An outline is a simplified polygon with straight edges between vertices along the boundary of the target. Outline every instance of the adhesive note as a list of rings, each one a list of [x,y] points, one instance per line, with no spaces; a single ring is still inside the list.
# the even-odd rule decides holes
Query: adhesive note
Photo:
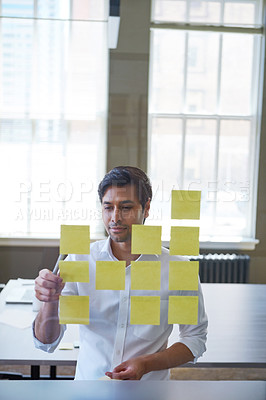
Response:
[[[162,228],[163,227],[159,226],[132,225],[132,241],[131,254],[161,254],[161,236]]]
[[[171,213],[171,219],[200,219],[200,207],[201,193],[200,191],[180,190],[172,190]]]
[[[131,290],[160,290],[161,286],[161,261],[131,261]]]
[[[82,324],[89,325],[89,296],[60,296],[59,301],[59,324]]]
[[[170,255],[199,255],[199,227],[171,227],[171,234],[169,252]]]
[[[74,348],[73,343],[69,342],[62,342],[64,343],[60,343],[58,347],[59,350],[73,350]]]
[[[130,323],[134,325],[160,325],[160,296],[131,296],[131,306],[130,319]]]
[[[168,324],[180,324],[197,325],[198,321],[198,296],[169,296],[168,320]]]
[[[169,261],[169,290],[193,290],[197,291],[198,289],[199,261]]]
[[[60,261],[59,263],[60,275],[64,282],[89,282],[89,262],[87,261]]]
[[[90,227],[83,225],[61,225],[60,249],[60,254],[90,254]]]
[[[96,290],[125,290],[125,281],[126,261],[96,261]]]

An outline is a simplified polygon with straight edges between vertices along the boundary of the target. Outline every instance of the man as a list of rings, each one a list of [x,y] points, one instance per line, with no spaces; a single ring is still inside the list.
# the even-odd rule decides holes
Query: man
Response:
[[[90,325],[80,325],[80,348],[75,379],[100,379],[104,374],[113,379],[154,380],[167,379],[169,375],[169,369],[197,359],[206,350],[205,346],[207,331],[207,321],[200,284],[197,292],[177,292],[171,291],[171,294],[196,294],[199,298],[198,325],[180,325],[180,340],[167,349],[167,341],[173,326],[168,324],[168,272],[169,260],[183,260],[183,257],[169,256],[168,250],[162,248],[162,255],[149,255],[131,254],[131,233],[133,224],[143,224],[148,216],[152,197],[152,190],[149,179],[144,172],[137,168],[131,167],[116,167],[107,174],[99,185],[98,192],[102,207],[102,216],[105,228],[109,236],[107,240],[97,241],[91,245],[90,255],[69,255],[67,260],[89,260],[90,276],[90,283],[70,283],[64,284],[61,278],[47,269],[41,270],[35,282],[36,297],[44,303],[33,325],[34,329],[35,343],[37,347],[49,352],[54,350],[63,336],[65,326],[59,324],[58,311],[59,294],[68,295],[90,295]],[[161,296],[161,325],[133,325],[129,324],[130,304],[130,274],[131,264],[133,260],[161,261],[161,291],[154,293]],[[126,260],[126,275],[125,290],[119,291],[95,290],[95,272],[97,260],[105,261]],[[134,291],[133,295],[154,295],[153,291]]]

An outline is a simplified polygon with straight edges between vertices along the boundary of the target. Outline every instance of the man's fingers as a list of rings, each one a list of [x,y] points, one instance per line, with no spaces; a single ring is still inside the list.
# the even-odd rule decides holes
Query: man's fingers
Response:
[[[39,276],[35,279],[35,293],[38,300],[46,302],[58,300],[62,290],[64,288],[64,284],[62,279],[60,276],[54,275],[51,271],[47,269],[44,269],[39,272]]]
[[[126,370],[127,366],[125,362],[122,363],[114,368],[113,371],[113,373],[122,372],[120,371]]]

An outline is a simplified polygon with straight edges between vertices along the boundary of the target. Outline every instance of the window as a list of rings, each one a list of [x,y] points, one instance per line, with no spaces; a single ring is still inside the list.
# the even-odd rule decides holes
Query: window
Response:
[[[1,198],[0,202],[1,236],[29,237],[36,236],[58,237],[61,223],[90,223],[93,236],[100,228],[100,217],[97,207],[97,184],[105,171],[105,145],[106,141],[108,61],[107,30],[108,0],[89,0],[85,2],[78,0],[1,0],[0,94],[0,142]]]
[[[169,236],[170,216],[170,189],[202,190],[202,202],[200,228],[201,242],[254,242],[255,236],[255,227],[258,157],[258,141],[260,126],[260,109],[261,105],[263,37],[262,32],[262,0],[208,0],[204,1],[160,0],[153,0],[152,5],[151,40],[150,48],[149,115],[149,173],[155,186],[154,210],[153,214],[156,219],[162,218],[165,227],[164,236]]]

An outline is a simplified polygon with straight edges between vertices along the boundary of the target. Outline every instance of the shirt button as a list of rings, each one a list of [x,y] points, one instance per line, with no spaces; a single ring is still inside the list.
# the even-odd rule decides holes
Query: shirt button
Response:
[[[120,355],[120,351],[118,349],[116,353],[118,355]]]
[[[123,327],[126,325],[122,324],[120,326],[121,328],[125,328]]]
[[[123,299],[124,304],[127,300],[127,298],[125,296]]]

